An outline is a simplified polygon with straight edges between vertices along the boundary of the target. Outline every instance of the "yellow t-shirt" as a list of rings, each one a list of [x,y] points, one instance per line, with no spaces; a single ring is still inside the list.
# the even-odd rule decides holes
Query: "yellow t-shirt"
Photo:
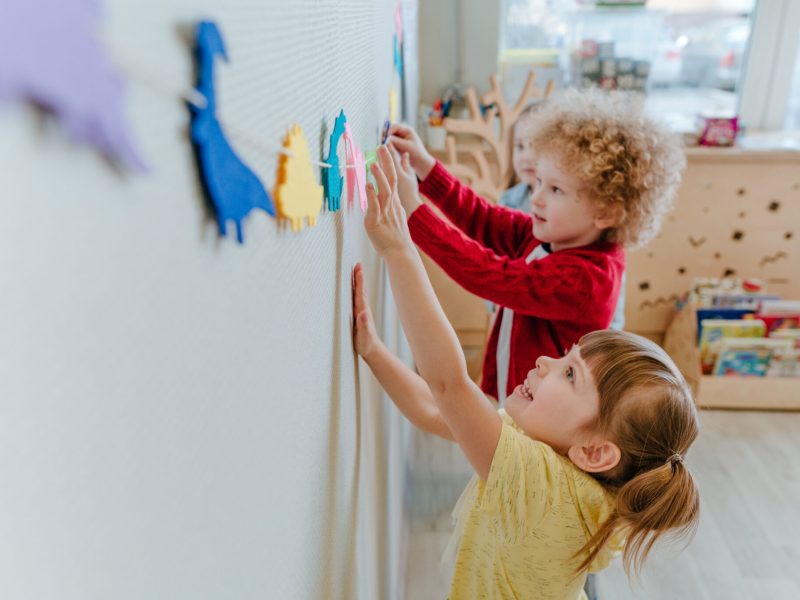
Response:
[[[458,521],[462,533],[455,564],[449,600],[540,599],[576,600],[585,597],[582,590],[587,573],[574,574],[583,557],[572,558],[614,510],[614,495],[592,477],[575,466],[568,458],[558,455],[551,447],[526,436],[501,409],[502,431],[486,483],[478,480],[464,502]],[[590,566],[591,573],[605,568],[619,546],[620,539],[607,544]]]

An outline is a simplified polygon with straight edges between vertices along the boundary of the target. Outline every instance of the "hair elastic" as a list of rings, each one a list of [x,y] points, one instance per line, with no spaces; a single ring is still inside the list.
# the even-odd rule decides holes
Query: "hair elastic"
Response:
[[[666,461],[666,463],[669,464],[674,467],[676,463],[683,463],[683,459],[684,460],[682,455],[678,453],[673,453]]]

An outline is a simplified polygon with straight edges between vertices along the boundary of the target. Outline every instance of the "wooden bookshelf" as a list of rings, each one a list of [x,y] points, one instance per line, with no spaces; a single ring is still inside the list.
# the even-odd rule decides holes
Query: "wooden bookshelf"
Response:
[[[664,347],[676,363],[694,392],[698,407],[706,408],[717,408],[759,410],[800,410],[800,377],[755,377],[702,375],[700,367],[699,349],[697,345],[697,330],[695,310],[692,305],[686,305],[674,315],[666,331],[664,342]]]

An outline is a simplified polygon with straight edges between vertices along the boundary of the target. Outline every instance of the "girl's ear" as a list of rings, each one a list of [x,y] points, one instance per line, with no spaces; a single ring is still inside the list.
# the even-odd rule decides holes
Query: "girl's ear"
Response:
[[[591,473],[599,473],[611,470],[617,466],[621,459],[621,452],[618,446],[614,443],[608,440],[594,440],[584,445],[577,445],[569,448],[567,454],[571,461],[582,470]]]

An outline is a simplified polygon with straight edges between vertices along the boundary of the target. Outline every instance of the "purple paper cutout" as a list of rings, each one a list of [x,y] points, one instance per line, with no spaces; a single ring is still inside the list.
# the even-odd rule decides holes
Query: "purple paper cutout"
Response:
[[[203,21],[197,25],[195,55],[197,62],[197,80],[196,89],[206,100],[205,106],[200,107],[189,104],[191,115],[191,135],[206,194],[215,208],[220,236],[226,236],[227,221],[233,220],[237,229],[237,240],[241,245],[244,241],[242,221],[254,208],[260,208],[274,217],[275,211],[272,199],[256,175],[235,153],[228,142],[216,115],[216,99],[214,87],[214,60],[217,55],[227,60],[224,43],[218,28],[213,22]]]
[[[146,167],[132,140],[124,113],[124,81],[115,71],[97,37],[102,11],[99,0],[4,0],[0,16],[0,101],[29,101],[53,113],[72,139],[89,143],[116,162],[138,171],[145,171]]]

